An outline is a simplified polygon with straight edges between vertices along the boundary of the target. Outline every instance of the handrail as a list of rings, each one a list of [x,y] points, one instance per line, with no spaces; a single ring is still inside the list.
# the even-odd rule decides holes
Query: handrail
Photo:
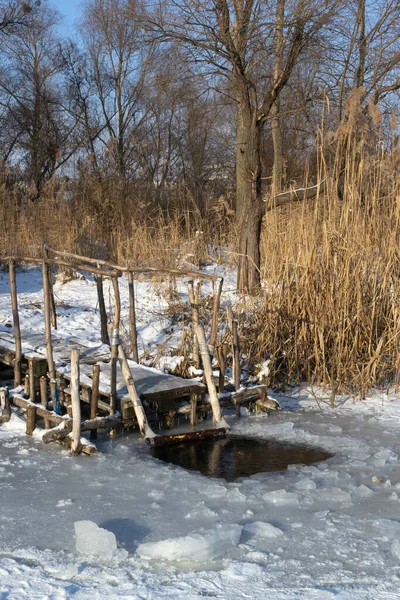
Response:
[[[143,266],[128,267],[119,265],[111,261],[100,259],[95,259],[72,253],[65,251],[58,251],[45,242],[42,248],[58,256],[76,259],[81,261],[104,266],[126,273],[162,273],[186,276],[213,281],[217,281],[221,279],[221,277],[215,275],[205,274],[198,271],[184,270],[180,269],[159,267]]]

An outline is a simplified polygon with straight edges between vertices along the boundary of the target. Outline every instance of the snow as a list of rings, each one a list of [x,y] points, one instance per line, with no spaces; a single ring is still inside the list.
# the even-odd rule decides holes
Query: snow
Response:
[[[232,550],[238,545],[242,531],[242,526],[236,524],[232,525],[226,525],[218,524],[214,529],[201,532],[194,532],[187,536],[167,539],[157,542],[140,544],[136,552],[139,557],[146,559],[163,559],[172,561],[176,560],[201,561],[209,561],[224,555]]]
[[[100,432],[97,442],[98,455],[72,457],[67,450],[55,445],[44,445],[38,432],[28,439],[24,420],[14,410],[10,421],[0,426],[0,598],[10,600],[86,600],[90,598],[98,600],[199,600],[205,597],[234,600],[266,597],[276,600],[390,600],[399,599],[400,559],[400,394],[376,392],[360,403],[349,397],[337,397],[338,408],[332,410],[322,391],[302,386],[286,395],[274,395],[284,410],[275,413],[241,418],[225,416],[234,435],[309,445],[332,453],[330,460],[310,466],[294,465],[284,472],[262,473],[230,483],[207,477],[154,459],[139,435],[131,433],[112,438]],[[96,304],[96,289],[92,280],[75,280],[55,287],[60,336],[80,338],[98,344],[99,320]],[[156,297],[151,283],[136,282],[140,348],[150,352],[166,341],[165,328],[171,324],[162,312],[167,305],[161,291]],[[21,326],[43,333],[41,277],[38,269],[17,273],[21,304]],[[110,558],[77,552],[73,524],[89,520],[116,537],[110,547],[117,554]],[[0,329],[12,321],[7,277],[0,273]],[[123,321],[128,315],[127,283],[122,279],[121,290]],[[177,285],[181,298],[187,299],[184,283]],[[174,334],[179,339],[180,331],[176,328],[168,342],[172,348]],[[146,552],[159,552],[158,558],[144,558]]]
[[[114,533],[98,526],[97,524],[89,520],[83,520],[74,522],[74,528],[76,540],[76,550],[80,553],[100,557],[105,559],[112,558],[124,559],[129,553],[125,550],[118,550],[117,546],[116,537]]]

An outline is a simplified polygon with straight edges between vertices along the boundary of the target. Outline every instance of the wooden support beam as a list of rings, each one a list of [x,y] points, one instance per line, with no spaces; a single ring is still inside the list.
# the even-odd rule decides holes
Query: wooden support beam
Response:
[[[217,341],[218,327],[219,318],[220,300],[222,291],[223,281],[223,277],[217,282],[217,287],[214,293],[213,302],[213,309],[211,330],[210,337],[210,344],[213,348],[215,352],[215,349]]]
[[[90,419],[96,419],[98,407],[99,393],[100,369],[100,365],[97,364],[93,366],[92,384],[90,410]],[[96,439],[97,435],[97,431],[95,428],[90,435],[91,439]]]
[[[127,359],[124,351],[122,345],[118,345],[118,354],[123,376],[128,389],[129,395],[132,402],[135,413],[138,423],[140,431],[143,436],[149,443],[153,443],[152,441],[156,436],[149,426],[146,414],[142,403],[137,392]]]
[[[79,349],[74,348],[71,353],[71,384],[70,382],[71,392],[72,415],[73,421],[72,436],[71,453],[75,455],[79,454],[81,450],[80,438],[81,432],[81,419],[80,396],[80,381],[79,358]]]
[[[131,352],[133,360],[138,363],[139,362],[138,349],[137,339],[136,318],[135,298],[134,287],[134,278],[133,273],[129,271],[128,274],[129,305],[129,321],[131,340]]]
[[[56,410],[56,374],[53,356],[53,352],[51,334],[50,300],[50,292],[48,272],[46,263],[43,261],[42,268],[43,283],[44,305],[45,337],[48,369],[50,380],[50,390],[53,410]]]
[[[47,411],[47,402],[48,398],[47,391],[47,379],[45,376],[41,376],[43,377],[40,377],[40,392],[41,404],[46,411]],[[50,421],[47,415],[45,416],[44,417],[44,421],[45,429],[49,429],[50,427]]]
[[[100,317],[101,327],[101,340],[103,344],[110,345],[110,343],[107,326],[107,314],[105,304],[103,286],[103,276],[99,275],[95,277],[97,291],[98,301]]]
[[[57,330],[57,319],[55,305],[53,286],[50,266],[51,265],[47,264],[47,275],[49,284],[50,296],[50,302],[51,320],[53,328]],[[47,248],[45,243],[43,243],[42,246],[44,257],[47,261],[49,257],[49,252]]]
[[[190,423],[193,427],[196,423],[197,419],[197,402],[198,396],[197,392],[193,391],[192,391],[190,395],[190,408],[191,406],[190,415]]]
[[[110,415],[114,415],[116,411],[116,404],[117,394],[116,390],[117,384],[117,372],[118,350],[120,345],[119,334],[121,308],[118,281],[117,277],[112,278],[114,293],[114,300],[115,304],[114,309],[114,315],[112,336],[111,345],[111,379],[110,386],[111,390],[110,403]]]
[[[179,434],[164,435],[156,436],[152,443],[155,445],[163,445],[178,444],[183,442],[192,441],[203,439],[226,437],[226,428],[219,428],[217,429],[210,429],[195,431],[188,432]]]
[[[29,374],[29,396],[32,402],[35,402],[35,395],[36,397],[35,390],[35,383],[34,364],[31,358],[28,362]]]
[[[208,347],[205,336],[204,330],[199,320],[198,313],[198,305],[197,305],[194,292],[193,281],[190,281],[188,285],[189,296],[189,300],[192,306],[194,318],[193,323],[194,330],[199,344],[199,350],[201,355],[208,392],[215,422],[218,424],[222,420],[222,415],[214,382],[213,377],[211,360]]]
[[[9,391],[7,387],[0,387],[0,424],[4,423],[9,421],[11,417],[11,413],[9,395]]]
[[[50,411],[39,405],[33,404],[30,400],[26,399],[21,396],[17,395],[12,395],[10,398],[10,402],[15,405],[21,408],[26,409],[32,404],[36,409],[37,415],[42,417],[46,417],[53,423],[57,425],[63,422],[64,420],[63,416],[57,415],[54,411]]]
[[[258,403],[269,410],[281,410],[278,402],[267,396],[267,386],[257,386],[256,387],[241,389],[240,391],[231,393],[225,392],[219,399],[219,403],[221,407],[238,406],[253,403]],[[212,406],[210,402],[203,402],[198,404],[197,411],[199,413],[205,413],[212,410]],[[176,414],[187,415],[191,415],[191,405],[189,404],[179,407]]]
[[[232,322],[232,344],[233,366],[233,378],[236,392],[240,389],[240,348],[238,330],[238,323],[235,319]]]
[[[15,387],[21,384],[21,371],[22,351],[22,347],[20,325],[18,307],[18,303],[15,268],[15,261],[10,258],[9,265],[9,275],[11,299],[15,345],[14,374],[14,383]]]
[[[30,436],[32,435],[36,427],[36,411],[37,407],[33,404],[31,403],[27,406],[26,411],[26,434]]]
[[[218,390],[220,394],[224,391],[225,379],[225,374],[227,358],[228,350],[228,343],[224,342],[217,350],[217,354],[219,367]]]

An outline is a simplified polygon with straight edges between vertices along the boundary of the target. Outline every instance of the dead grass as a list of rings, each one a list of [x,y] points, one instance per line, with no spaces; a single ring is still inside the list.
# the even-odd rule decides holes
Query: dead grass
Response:
[[[333,135],[336,152],[330,157],[321,152],[320,161],[321,180],[329,172],[330,179],[325,193],[314,201],[302,202],[266,214],[262,239],[262,275],[267,291],[266,296],[253,303],[246,299],[241,317],[242,345],[252,364],[275,356],[275,369],[272,373],[272,383],[304,380],[330,386],[333,404],[336,392],[346,390],[364,396],[372,386],[399,385],[400,363],[400,268],[399,264],[400,218],[399,149],[384,150],[379,138],[377,114],[370,118],[361,112],[357,99],[353,98],[347,115],[348,121]],[[0,190],[0,250],[3,255],[31,255],[38,252],[43,238],[56,247],[94,256],[107,257],[123,263],[174,266],[187,262],[198,264],[221,246],[235,247],[237,239],[225,198],[208,203],[201,216],[198,209],[176,189],[177,201],[151,212],[147,200],[141,202],[135,195],[121,201],[111,186],[103,205],[104,193],[87,183],[68,201],[52,192],[33,203],[5,190]],[[340,183],[341,195],[336,192]]]

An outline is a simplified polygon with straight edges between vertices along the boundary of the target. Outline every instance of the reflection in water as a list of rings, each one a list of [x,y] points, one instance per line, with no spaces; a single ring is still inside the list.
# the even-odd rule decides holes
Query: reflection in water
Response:
[[[178,465],[186,469],[199,471],[205,476],[217,478],[223,478],[227,481],[233,481],[241,477],[246,477],[258,473],[285,470],[289,465],[298,464],[308,465],[328,459],[331,455],[321,450],[271,441],[251,439],[240,437],[230,436],[224,439],[198,441],[176,445],[156,446],[151,449],[152,455],[160,460]]]

